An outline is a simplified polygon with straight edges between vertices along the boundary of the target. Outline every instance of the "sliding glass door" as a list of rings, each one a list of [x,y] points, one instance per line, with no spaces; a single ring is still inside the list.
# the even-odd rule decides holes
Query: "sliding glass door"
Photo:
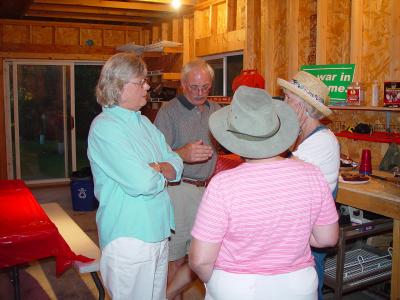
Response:
[[[76,157],[76,169],[79,170],[86,167],[89,167],[89,162],[87,156],[87,138],[91,123],[95,116],[101,112],[101,106],[96,102],[95,89],[100,73],[102,65],[96,64],[81,64],[79,65],[75,65],[75,115]]]
[[[86,154],[86,140],[91,120],[101,110],[94,99],[94,88],[102,65],[90,65],[76,66],[74,62],[36,61],[38,62],[15,60],[6,63],[6,99],[6,113],[9,119],[7,120],[8,170],[9,178],[19,178],[29,181],[55,181],[66,180],[75,169],[88,165]],[[78,94],[79,101],[75,101]]]

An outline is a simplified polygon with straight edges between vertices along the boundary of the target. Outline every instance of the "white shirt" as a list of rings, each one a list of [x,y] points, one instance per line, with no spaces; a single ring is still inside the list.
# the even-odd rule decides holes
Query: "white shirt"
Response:
[[[340,147],[336,137],[329,129],[323,129],[316,132],[307,138],[299,145],[297,150],[293,152],[293,155],[304,161],[308,162],[318,167],[319,167],[333,192],[336,186],[339,173],[340,163]]]

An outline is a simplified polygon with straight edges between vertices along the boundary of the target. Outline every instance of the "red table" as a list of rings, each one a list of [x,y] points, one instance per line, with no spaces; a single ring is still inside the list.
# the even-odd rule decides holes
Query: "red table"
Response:
[[[57,276],[61,274],[77,260],[84,262],[91,261],[91,259],[73,253],[68,245],[59,233],[57,228],[51,221],[22,180],[0,180],[0,268],[12,267],[38,259],[53,256],[56,258],[56,272]]]

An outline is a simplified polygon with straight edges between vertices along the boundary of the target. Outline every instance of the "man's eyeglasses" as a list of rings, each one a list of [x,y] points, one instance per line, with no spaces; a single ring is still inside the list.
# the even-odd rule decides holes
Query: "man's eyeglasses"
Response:
[[[134,84],[140,86],[142,88],[144,88],[146,84],[149,85],[150,85],[149,82],[150,81],[146,78],[142,79],[141,81],[135,82],[127,82],[127,84]]]
[[[188,86],[190,90],[190,91],[194,93],[195,92],[203,93],[208,92],[211,87],[211,85],[207,84],[202,86],[194,85],[190,85]]]

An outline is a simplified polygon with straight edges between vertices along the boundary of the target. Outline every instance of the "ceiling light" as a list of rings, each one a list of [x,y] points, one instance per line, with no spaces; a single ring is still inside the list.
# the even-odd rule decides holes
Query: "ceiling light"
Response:
[[[181,5],[181,0],[172,0],[171,6],[172,5],[175,9],[179,9]]]

